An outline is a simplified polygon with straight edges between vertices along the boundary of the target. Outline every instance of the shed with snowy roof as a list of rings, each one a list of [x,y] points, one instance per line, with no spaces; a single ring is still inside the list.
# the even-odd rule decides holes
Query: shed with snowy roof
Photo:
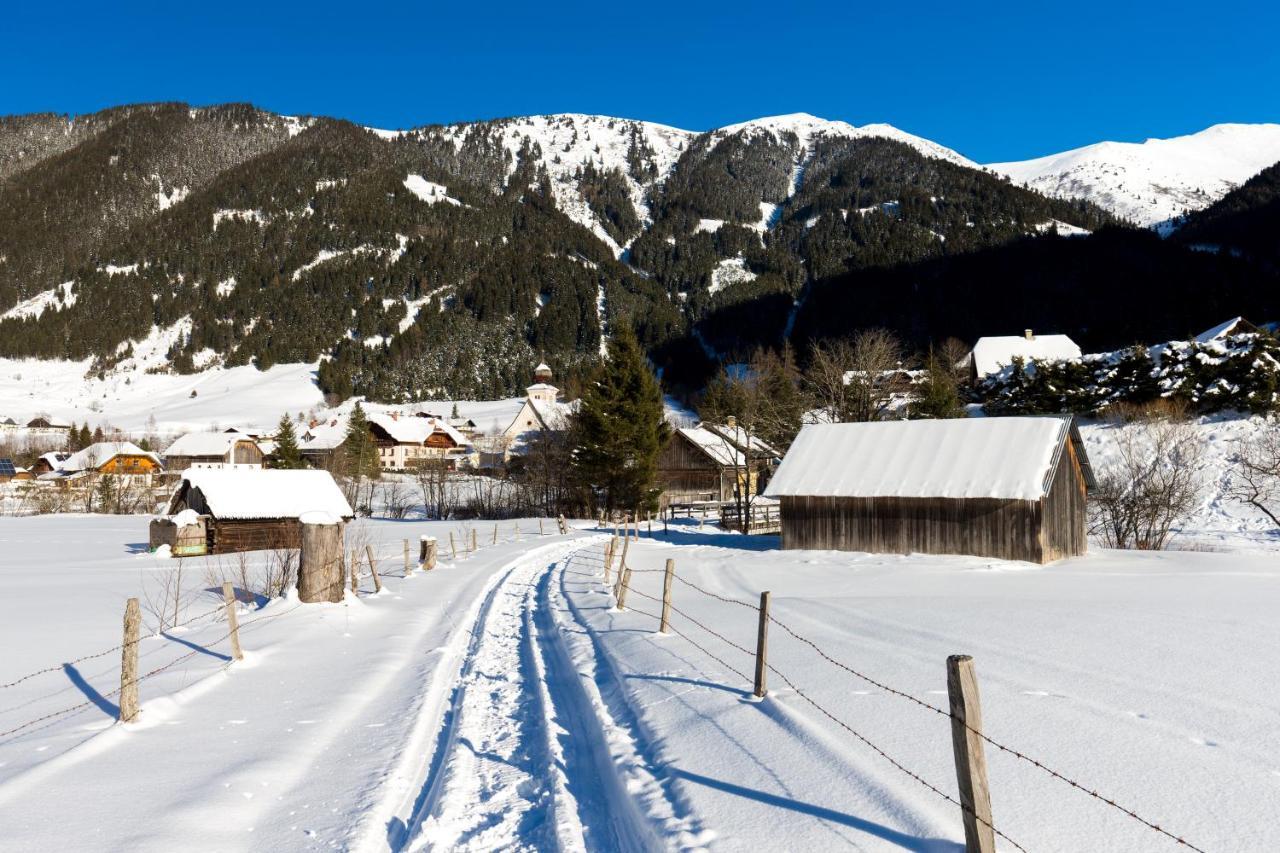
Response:
[[[685,427],[674,430],[658,459],[658,481],[662,488],[662,503],[667,506],[702,501],[733,501],[738,491],[746,499],[758,493],[757,483],[773,468],[779,453],[756,436],[752,436],[734,424],[720,425],[704,422],[692,427]]]
[[[215,554],[254,550],[299,548],[301,540],[301,515],[316,512],[349,521],[354,515],[349,503],[329,472],[314,470],[232,469],[187,469],[167,508],[171,517],[189,509],[206,518],[208,553]]]
[[[1093,478],[1079,434],[1069,417],[1003,417],[808,425],[802,429],[765,492],[781,501],[782,547],[893,553],[963,554],[1043,563],[1086,552],[1086,500]]]

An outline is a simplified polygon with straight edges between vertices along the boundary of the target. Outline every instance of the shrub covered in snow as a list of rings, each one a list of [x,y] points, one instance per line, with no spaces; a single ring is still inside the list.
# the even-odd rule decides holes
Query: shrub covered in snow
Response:
[[[990,414],[1026,414],[1068,412],[1086,414],[1099,413],[1119,403],[1143,404],[1162,397],[1184,401],[1192,410],[1204,413],[1231,410],[1263,414],[1280,408],[1280,341],[1266,334],[1242,334],[1208,342],[1176,341],[1148,348],[1139,345],[1108,353],[1088,355],[1078,360],[1053,363],[1015,359],[1014,364],[979,384],[977,391]]]

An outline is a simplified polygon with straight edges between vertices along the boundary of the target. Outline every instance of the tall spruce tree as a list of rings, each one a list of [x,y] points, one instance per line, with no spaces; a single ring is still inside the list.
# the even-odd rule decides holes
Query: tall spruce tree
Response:
[[[924,380],[917,388],[918,397],[908,406],[909,417],[913,419],[941,419],[965,417],[965,411],[959,395],[957,379],[954,371],[941,359],[931,349],[926,364],[926,374]]]
[[[607,510],[640,511],[656,508],[656,479],[658,458],[670,434],[665,422],[661,390],[632,330],[624,326],[615,333],[608,343],[607,355],[587,385],[571,429],[571,444],[573,471],[580,486],[590,493],[594,504]]]
[[[375,479],[379,478],[381,471],[377,447],[370,432],[367,417],[360,403],[356,402],[348,421],[346,436],[343,445],[348,474],[355,476],[365,476]]]
[[[304,468],[304,461],[299,448],[295,431],[289,416],[286,414],[281,417],[277,431],[274,458],[271,464],[272,468],[288,470]]]

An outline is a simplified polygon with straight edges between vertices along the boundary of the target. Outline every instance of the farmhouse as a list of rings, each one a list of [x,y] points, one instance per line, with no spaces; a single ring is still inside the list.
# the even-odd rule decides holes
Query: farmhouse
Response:
[[[165,450],[165,465],[169,470],[180,471],[192,468],[233,468],[238,467],[263,468],[264,453],[256,440],[250,435],[238,431],[230,430],[223,432],[200,432],[188,433],[178,438]]]
[[[130,475],[146,475],[164,470],[161,461],[156,454],[145,451],[131,442],[99,442],[90,445],[62,460],[56,471],[62,475],[71,475],[83,472],[95,472],[103,474]]]
[[[735,487],[748,496],[756,493],[760,476],[775,464],[778,453],[758,438],[749,436],[735,425],[716,425],[703,422],[697,426],[676,429],[658,459],[658,481],[662,488],[662,504],[667,505],[703,501],[730,501],[735,499]]]
[[[385,470],[399,471],[419,466],[429,461],[443,461],[453,468],[468,452],[470,443],[463,434],[442,419],[427,417],[403,416],[397,413],[385,414],[372,414],[368,416],[369,430],[378,449],[380,467]]]
[[[312,467],[326,469],[330,467],[333,462],[338,450],[345,442],[347,429],[345,419],[332,418],[329,422],[312,422],[300,437],[299,447],[303,457]]]
[[[184,472],[183,480],[170,501],[167,513],[172,516],[189,509],[206,517],[207,552],[211,554],[300,547],[301,530],[300,515],[317,510],[349,521],[354,515],[349,504],[328,472],[309,470],[194,469]]]
[[[801,430],[765,493],[781,501],[782,547],[896,553],[964,554],[1043,563],[1086,552],[1086,492],[1092,484],[1091,470],[1075,425],[1068,417],[1007,417],[808,425]]]
[[[1081,349],[1069,336],[1059,334],[1038,335],[1028,328],[1021,336],[1000,336],[980,338],[974,346],[970,359],[971,377],[975,383],[1012,365],[1015,358],[1020,358],[1027,364],[1034,360],[1047,361],[1067,361],[1081,358]]]

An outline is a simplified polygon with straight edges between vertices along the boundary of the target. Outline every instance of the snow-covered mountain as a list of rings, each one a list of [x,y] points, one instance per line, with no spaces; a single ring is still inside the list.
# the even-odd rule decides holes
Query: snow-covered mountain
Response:
[[[626,181],[631,203],[646,228],[652,221],[650,189],[663,183],[693,141],[708,132],[713,143],[733,137],[768,135],[777,145],[795,145],[797,182],[814,143],[821,139],[883,138],[905,143],[926,156],[946,160],[971,169],[982,167],[949,148],[881,122],[860,127],[803,113],[760,118],[707,131],[691,131],[651,122],[596,115],[566,113],[513,118],[483,123],[462,123],[405,132],[371,129],[382,138],[413,137],[434,137],[448,140],[457,149],[480,143],[501,148],[507,156],[507,178],[520,164],[522,151],[532,151],[550,178],[557,208],[592,231],[618,255],[627,247],[608,232],[586,198],[579,174],[588,163],[599,172],[617,171]]]
[[[1087,199],[1116,214],[1143,225],[1158,226],[1188,212],[1205,208],[1263,169],[1280,161],[1280,124],[1218,124],[1194,134],[1164,139],[1149,139],[1142,143],[1102,142],[1061,153],[1024,161],[989,164],[988,168],[1052,197]]]

